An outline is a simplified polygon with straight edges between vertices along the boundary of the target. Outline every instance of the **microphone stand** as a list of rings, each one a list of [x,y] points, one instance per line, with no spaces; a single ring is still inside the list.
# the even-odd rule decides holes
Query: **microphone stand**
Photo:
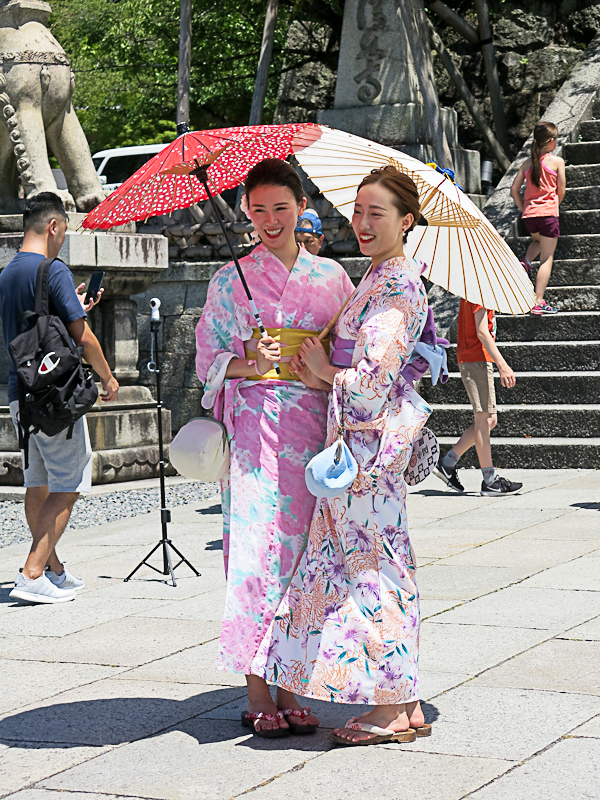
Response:
[[[168,536],[168,524],[171,520],[171,511],[166,507],[165,470],[162,423],[162,406],[160,388],[160,372],[158,342],[158,333],[161,323],[159,309],[161,301],[154,297],[150,302],[151,308],[151,356],[147,366],[148,371],[156,375],[157,419],[158,423],[159,455],[160,509],[162,536],[158,543],[124,580],[126,583],[144,565],[161,574],[166,576],[170,574],[173,588],[176,584],[174,570],[184,562],[198,577],[200,574],[172,543]],[[163,569],[161,570],[148,563],[148,559],[160,548],[162,548],[163,564]],[[173,567],[170,550],[173,550],[180,560]]]

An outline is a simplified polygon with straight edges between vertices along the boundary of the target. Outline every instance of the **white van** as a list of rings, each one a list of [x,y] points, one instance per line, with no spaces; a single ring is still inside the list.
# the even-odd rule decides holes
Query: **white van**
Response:
[[[108,191],[113,191],[117,188],[151,158],[167,146],[165,143],[161,144],[125,147],[105,150],[94,154],[92,159],[101,183]]]

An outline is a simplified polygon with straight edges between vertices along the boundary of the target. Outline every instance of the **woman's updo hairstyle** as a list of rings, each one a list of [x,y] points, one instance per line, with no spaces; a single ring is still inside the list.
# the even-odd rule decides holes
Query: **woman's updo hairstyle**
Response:
[[[245,190],[248,201],[252,191],[261,186],[268,186],[285,187],[291,190],[299,206],[304,198],[304,193],[301,180],[297,172],[289,163],[277,158],[269,158],[261,161],[250,170],[245,181]]]
[[[418,191],[412,179],[392,165],[388,165],[374,170],[361,181],[358,191],[364,186],[379,183],[392,194],[392,203],[403,217],[409,213],[413,215],[414,221],[404,234],[403,241],[406,245],[409,232],[420,222],[421,215]]]

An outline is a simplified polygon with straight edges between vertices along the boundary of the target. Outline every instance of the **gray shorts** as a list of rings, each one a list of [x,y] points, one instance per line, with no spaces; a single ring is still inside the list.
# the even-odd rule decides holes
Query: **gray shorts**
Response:
[[[41,432],[31,435],[29,442],[29,466],[24,472],[25,487],[36,487],[48,485],[50,492],[87,492],[91,491],[92,465],[92,450],[85,415],[75,423],[71,440],[67,440],[67,429],[52,437]],[[17,400],[10,403],[10,412],[16,429],[19,405]]]
[[[493,364],[486,361],[480,362],[471,362],[459,363],[459,370],[466,390],[475,413],[482,412],[493,414],[497,413],[494,381]]]

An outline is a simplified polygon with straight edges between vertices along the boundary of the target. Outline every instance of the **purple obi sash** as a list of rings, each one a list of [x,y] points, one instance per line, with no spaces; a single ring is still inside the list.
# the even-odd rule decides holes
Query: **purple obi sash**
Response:
[[[355,344],[355,340],[351,339],[345,339],[337,335],[332,354],[329,362],[334,366],[342,368],[347,368],[351,367],[354,348]]]

